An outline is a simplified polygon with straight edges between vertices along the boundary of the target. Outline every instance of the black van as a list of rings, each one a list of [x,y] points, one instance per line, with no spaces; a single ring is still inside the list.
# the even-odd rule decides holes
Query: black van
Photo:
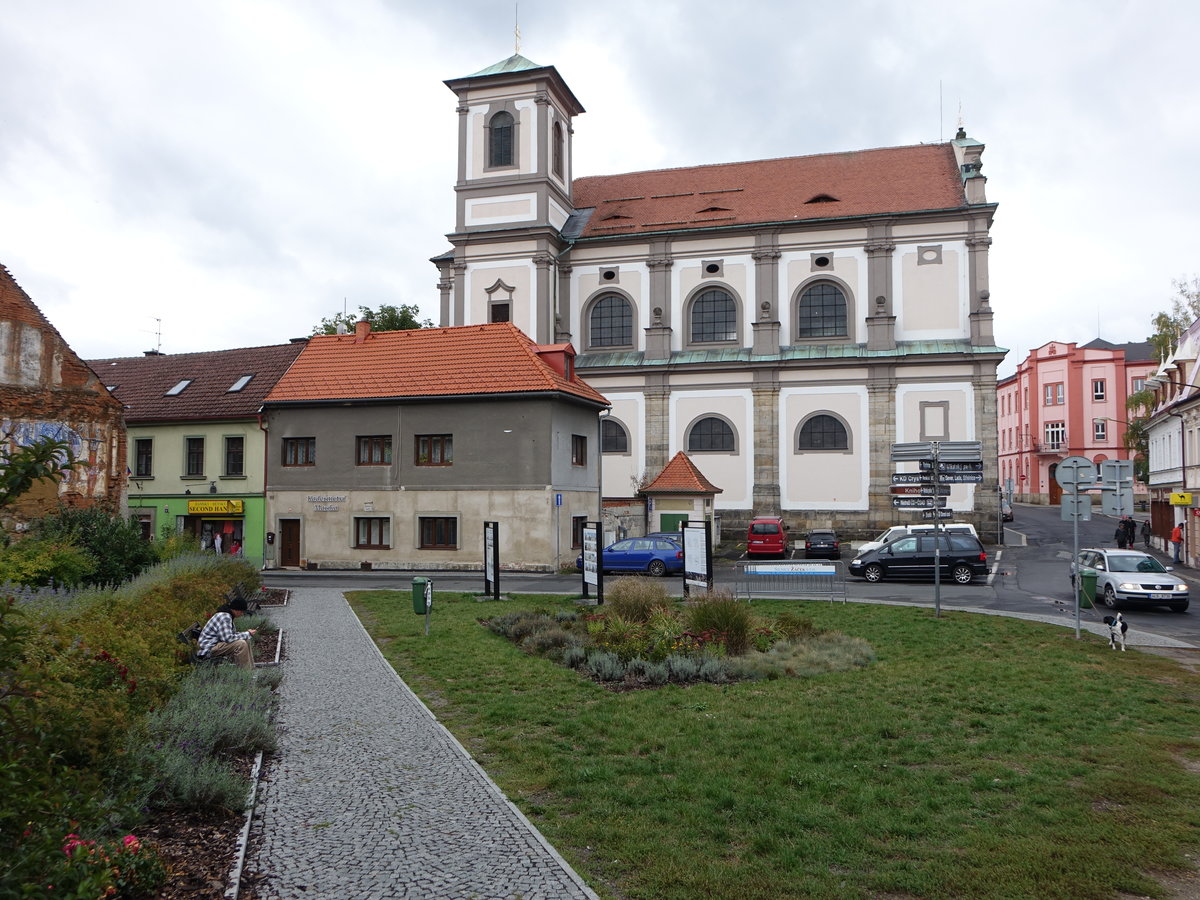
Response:
[[[974,535],[950,533],[937,536],[930,534],[915,534],[898,538],[884,545],[861,554],[851,561],[848,568],[849,574],[863,578],[870,582],[877,582],[884,578],[923,578],[932,579],[934,574],[936,541],[940,541],[940,560],[943,577],[949,577],[959,584],[968,584],[977,576],[986,576],[989,570],[986,551]]]

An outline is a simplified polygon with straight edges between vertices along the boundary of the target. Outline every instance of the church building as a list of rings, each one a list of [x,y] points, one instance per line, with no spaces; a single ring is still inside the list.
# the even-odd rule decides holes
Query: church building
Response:
[[[576,178],[573,168],[573,119],[585,110],[557,70],[515,55],[477,73],[445,82],[457,97],[459,155],[452,250],[438,256],[441,326],[511,321],[539,344],[573,343],[578,373],[609,400],[612,412],[601,420],[603,496],[611,501],[632,496],[682,450],[719,491],[713,503],[727,533],[755,515],[783,515],[794,528],[828,527],[861,532],[920,516],[892,506],[891,472],[913,467],[888,459],[892,442],[951,440],[983,442],[984,485],[955,485],[948,502],[957,520],[996,521],[996,368],[1006,352],[994,343],[988,284],[989,231],[997,205],[987,202],[981,164],[984,145],[960,131],[950,142]]]

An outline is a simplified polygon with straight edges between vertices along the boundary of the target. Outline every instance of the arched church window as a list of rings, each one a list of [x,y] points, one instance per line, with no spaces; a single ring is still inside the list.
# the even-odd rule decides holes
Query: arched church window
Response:
[[[495,114],[490,120],[489,127],[488,162],[489,167],[501,167],[514,165],[514,141],[515,121],[512,115],[506,111],[502,111]]]
[[[845,295],[836,285],[828,282],[818,282],[805,290],[800,296],[797,312],[797,338],[843,337],[847,336],[847,305]]]

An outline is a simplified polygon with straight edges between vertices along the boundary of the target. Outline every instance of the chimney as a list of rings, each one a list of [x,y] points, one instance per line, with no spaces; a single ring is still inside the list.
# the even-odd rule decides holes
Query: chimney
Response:
[[[356,322],[355,329],[355,344],[363,343],[371,330],[371,325],[365,318]]]

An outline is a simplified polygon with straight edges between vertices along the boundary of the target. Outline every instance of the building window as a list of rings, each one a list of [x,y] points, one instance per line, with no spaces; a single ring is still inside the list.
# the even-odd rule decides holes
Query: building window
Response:
[[[388,435],[379,435],[375,436],[357,436],[356,441],[356,465],[362,466],[379,465],[390,465],[392,461],[392,437]]]
[[[191,384],[192,379],[185,379],[178,382],[170,389],[166,392],[166,396],[175,396],[179,394]]]
[[[457,549],[457,517],[449,517],[419,517],[418,521],[421,549]]]
[[[721,289],[711,289],[703,292],[693,301],[690,312],[691,342],[722,342],[735,341],[737,337],[737,306],[731,295]]]
[[[817,451],[845,451],[849,449],[848,433],[843,423],[833,416],[826,414],[817,414],[808,418],[800,427],[797,440],[797,450],[802,452]]]
[[[1092,392],[1093,400],[1098,401],[1102,401],[1106,399],[1106,381],[1103,379],[1094,379],[1092,382]]]
[[[797,337],[801,339],[808,338],[843,337],[847,335],[847,306],[845,296],[836,285],[826,282],[819,282],[806,289],[800,297],[797,313]]]
[[[1044,427],[1044,438],[1047,449],[1056,450],[1061,449],[1065,439],[1065,423],[1061,422],[1047,422]]]
[[[1145,385],[1146,379],[1141,377],[1132,378],[1131,386],[1133,394],[1145,390]]]
[[[493,323],[508,322],[511,320],[511,305],[509,301],[494,301],[489,304],[489,321]]]
[[[1093,421],[1094,442],[1107,442],[1107,419],[1100,418]]]
[[[135,439],[134,477],[143,478],[153,477],[153,439]]]
[[[562,177],[564,170],[564,131],[560,122],[555,122],[552,129],[552,171],[554,175]]]
[[[415,439],[415,464],[419,466],[448,466],[453,464],[453,435],[418,435]]]
[[[623,454],[629,452],[629,437],[623,425],[619,422],[610,418],[603,418],[601,426],[601,438],[602,444],[601,448],[603,453],[618,453]]]
[[[204,477],[204,437],[187,437],[185,441],[185,477]]]
[[[689,451],[700,451],[733,452],[736,448],[735,436],[732,428],[725,420],[715,417],[705,417],[696,422],[689,431],[687,443]]]
[[[572,519],[572,548],[582,548],[583,544],[583,536],[584,528],[587,522],[587,516],[574,516]]]
[[[1064,387],[1063,383],[1056,383],[1043,385],[1044,391],[1044,405],[1062,405],[1064,402]]]
[[[311,437],[304,438],[283,438],[283,466],[310,466],[315,465],[315,438]]]
[[[230,477],[244,477],[244,436],[227,436],[224,440],[224,475]]]
[[[628,347],[633,345],[632,328],[632,311],[630,303],[623,297],[616,294],[607,294],[596,301],[592,306],[589,317],[589,342],[591,347]]]
[[[514,166],[514,139],[515,121],[512,115],[505,111],[500,111],[490,119],[488,143],[488,166],[492,168]]]
[[[359,549],[390,549],[390,520],[385,517],[356,517],[354,520],[355,536],[354,548]]]
[[[587,466],[587,440],[586,436],[580,435],[572,435],[571,452],[571,462],[573,466]]]
[[[254,376],[252,375],[243,375],[228,388],[226,392],[239,392],[244,389],[247,384],[251,381]]]

